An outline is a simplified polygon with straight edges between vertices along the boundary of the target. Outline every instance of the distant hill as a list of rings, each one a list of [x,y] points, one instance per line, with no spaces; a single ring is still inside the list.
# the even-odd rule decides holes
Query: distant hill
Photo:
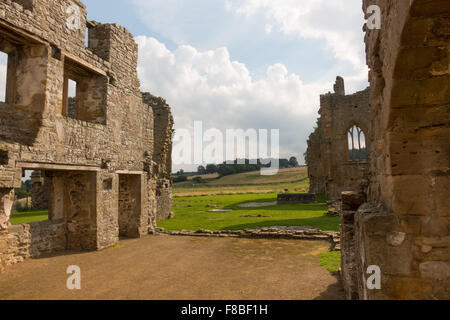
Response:
[[[195,177],[201,177],[204,181],[204,183],[198,183],[191,180],[178,183],[175,183],[175,187],[195,187],[203,185],[217,186],[224,185],[253,185],[273,183],[284,183],[298,181],[307,178],[307,167],[299,167],[295,168],[281,169],[277,175],[269,176],[263,176],[260,171],[256,171],[236,174],[222,177],[211,177],[211,175],[198,175]]]

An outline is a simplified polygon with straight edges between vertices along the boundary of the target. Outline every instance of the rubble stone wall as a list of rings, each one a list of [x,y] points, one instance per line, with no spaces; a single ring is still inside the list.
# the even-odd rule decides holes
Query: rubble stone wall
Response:
[[[170,160],[172,120],[169,107],[163,99],[154,97],[159,106],[145,103],[137,73],[138,49],[132,35],[124,28],[116,24],[104,24],[87,20],[86,6],[78,0],[24,0],[20,1],[0,0],[0,51],[8,54],[6,102],[0,102],[0,239],[9,238],[11,203],[14,188],[20,187],[23,169],[41,171],[50,177],[49,218],[51,222],[61,219],[66,227],[66,248],[96,250],[116,244],[119,238],[119,174],[138,175],[140,199],[139,236],[155,229],[157,207],[156,192],[158,179],[170,179]],[[5,260],[3,253],[14,249],[3,243],[0,247],[0,266],[10,264],[14,259]],[[68,100],[68,79],[77,82],[76,99]],[[160,206],[160,217],[170,216],[170,206]],[[171,190],[169,186],[163,194],[164,199],[171,199]],[[163,110],[158,116],[154,116],[154,109]]]
[[[35,222],[28,224],[24,224],[10,227],[6,240],[3,244],[2,259],[5,265],[10,265],[22,262],[29,258],[38,258],[44,254],[48,254],[60,251],[66,250],[67,246],[66,230],[65,224],[61,219],[60,221],[50,222],[52,221]],[[2,247],[2,241],[0,237],[0,247]]]
[[[335,92],[320,96],[320,114],[315,131],[309,136],[306,161],[308,165],[308,173],[310,181],[310,193],[320,194],[325,193],[329,199],[339,198],[342,191],[349,190],[359,190],[362,180],[367,178],[368,170],[367,161],[351,161],[349,155],[348,131],[354,124],[362,129],[366,137],[371,133],[371,114],[369,106],[369,89],[350,95],[345,95],[344,79],[338,76],[334,88]]]
[[[169,107],[164,99],[154,96],[149,93],[144,93],[143,96],[144,102],[152,107],[153,111],[155,128],[154,126],[155,144],[153,158],[154,167],[153,171],[157,180],[156,185],[156,221],[163,220],[173,216],[171,209],[173,200],[172,193],[173,184],[171,176],[172,168],[171,154],[172,152],[172,145],[173,127],[174,121]]]

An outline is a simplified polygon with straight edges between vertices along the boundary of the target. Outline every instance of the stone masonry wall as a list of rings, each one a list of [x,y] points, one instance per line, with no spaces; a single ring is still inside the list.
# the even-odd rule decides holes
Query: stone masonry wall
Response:
[[[373,116],[370,155],[370,184],[366,190],[367,202],[349,212],[341,211],[343,223],[342,245],[344,281],[348,297],[363,299],[450,299],[450,205],[449,201],[450,145],[450,63],[450,39],[449,34],[450,2],[437,0],[425,1],[364,0],[364,10],[376,3],[382,10],[381,30],[366,30],[365,40],[371,87],[370,104]],[[365,284],[368,278],[367,269],[371,264],[381,268],[381,290],[368,290]]]
[[[18,242],[3,242],[16,232],[16,227],[10,227],[11,203],[14,188],[20,187],[23,170],[43,171],[50,179],[49,216],[50,222],[63,221],[66,239],[66,248],[96,250],[115,245],[119,239],[119,175],[126,174],[137,176],[140,183],[140,210],[136,235],[141,236],[154,230],[158,208],[160,217],[169,217],[170,205],[158,206],[156,199],[157,180],[170,179],[170,162],[172,119],[169,107],[162,98],[150,106],[144,102],[137,73],[138,49],[132,35],[124,28],[115,24],[103,24],[87,20],[86,6],[78,0],[38,0],[20,1],[0,0],[0,51],[8,54],[6,102],[0,102],[0,267],[18,259],[5,259],[5,252],[10,252]],[[68,97],[68,79],[76,81],[77,86],[75,104]],[[163,203],[170,203],[172,184],[164,184]],[[59,242],[49,235],[48,241],[55,241],[55,246],[49,245],[45,247],[60,248]],[[154,109],[161,110],[160,115],[154,116]],[[88,45],[84,44],[87,32]]]
[[[16,264],[30,258],[37,258],[45,254],[53,253],[58,251],[62,251],[66,249],[67,243],[65,225],[63,221],[56,221],[52,222],[48,221],[42,222],[35,222],[28,224],[14,226],[9,228],[9,233],[4,244],[4,250],[2,259],[6,265]],[[0,239],[0,248],[2,245]]]
[[[350,161],[348,145],[348,133],[350,128],[355,125],[362,129],[366,137],[370,134],[370,127],[371,115],[369,105],[369,89],[350,95],[345,95],[344,80],[338,76],[334,88],[335,92],[320,96],[321,105],[317,127],[314,133],[309,137],[306,161],[308,165],[308,173],[310,181],[310,193],[325,193],[329,199],[339,198],[342,191],[349,190],[359,190],[361,183],[366,183],[368,166],[367,161]]]
[[[172,190],[173,184],[171,179],[172,165],[171,159],[173,128],[174,121],[169,107],[164,99],[154,96],[149,93],[143,93],[143,101],[147,104],[152,107],[154,116],[154,128],[155,146],[153,156],[153,164],[154,162],[153,172],[157,180],[156,185],[156,221],[163,220],[174,216],[171,210],[173,200],[172,197]]]

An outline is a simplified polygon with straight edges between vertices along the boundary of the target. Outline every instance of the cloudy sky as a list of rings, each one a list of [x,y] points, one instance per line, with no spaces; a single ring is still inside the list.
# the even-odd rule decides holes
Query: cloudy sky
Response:
[[[367,71],[364,61],[363,35],[362,28],[364,22],[361,0],[114,0],[110,1],[82,0],[87,6],[89,19],[104,22],[116,22],[128,28],[135,36],[140,48],[139,71],[142,89],[165,98],[172,107],[177,128],[192,128],[194,120],[202,120],[205,128],[231,129],[235,128],[280,129],[281,157],[295,155],[302,162],[308,136],[312,131],[318,116],[319,95],[330,91],[337,75],[344,76],[348,94],[363,89],[367,86]]]

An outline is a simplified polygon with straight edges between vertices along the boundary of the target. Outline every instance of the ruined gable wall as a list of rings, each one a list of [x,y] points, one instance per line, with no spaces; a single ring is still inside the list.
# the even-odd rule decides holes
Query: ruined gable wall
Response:
[[[156,181],[156,191],[155,195],[156,207],[156,221],[163,220],[173,216],[171,209],[173,200],[172,197],[172,182],[171,178],[172,166],[171,158],[172,148],[173,125],[174,123],[170,108],[164,99],[154,96],[149,93],[143,93],[143,101],[147,104],[152,107],[154,116],[154,138],[153,167],[153,171]]]
[[[347,286],[347,294],[362,299],[447,299],[450,295],[450,234],[449,181],[450,137],[449,119],[450,92],[448,23],[450,16],[450,3],[446,1],[405,1],[380,0],[376,1],[364,1],[364,9],[373,4],[378,4],[382,12],[382,30],[366,30],[367,62],[370,68],[371,96],[370,102],[373,113],[370,171],[369,202],[356,209],[342,212],[343,224],[348,226],[347,234],[342,234],[343,250],[343,270],[350,270],[354,281]],[[366,270],[371,264],[381,267],[382,290],[368,290],[365,284],[368,276]]]
[[[339,198],[342,191],[347,190],[359,190],[359,186],[361,182],[367,176],[367,162],[361,162],[349,161],[348,140],[348,131],[352,125],[358,125],[364,132],[366,136],[370,133],[370,122],[371,116],[369,106],[369,89],[350,95],[345,95],[345,90],[342,78],[338,77],[335,87],[336,92],[333,94],[329,93],[321,96],[320,118],[317,124],[318,126],[314,133],[310,136],[307,156],[311,186],[310,192],[315,193],[325,192],[328,198]]]

